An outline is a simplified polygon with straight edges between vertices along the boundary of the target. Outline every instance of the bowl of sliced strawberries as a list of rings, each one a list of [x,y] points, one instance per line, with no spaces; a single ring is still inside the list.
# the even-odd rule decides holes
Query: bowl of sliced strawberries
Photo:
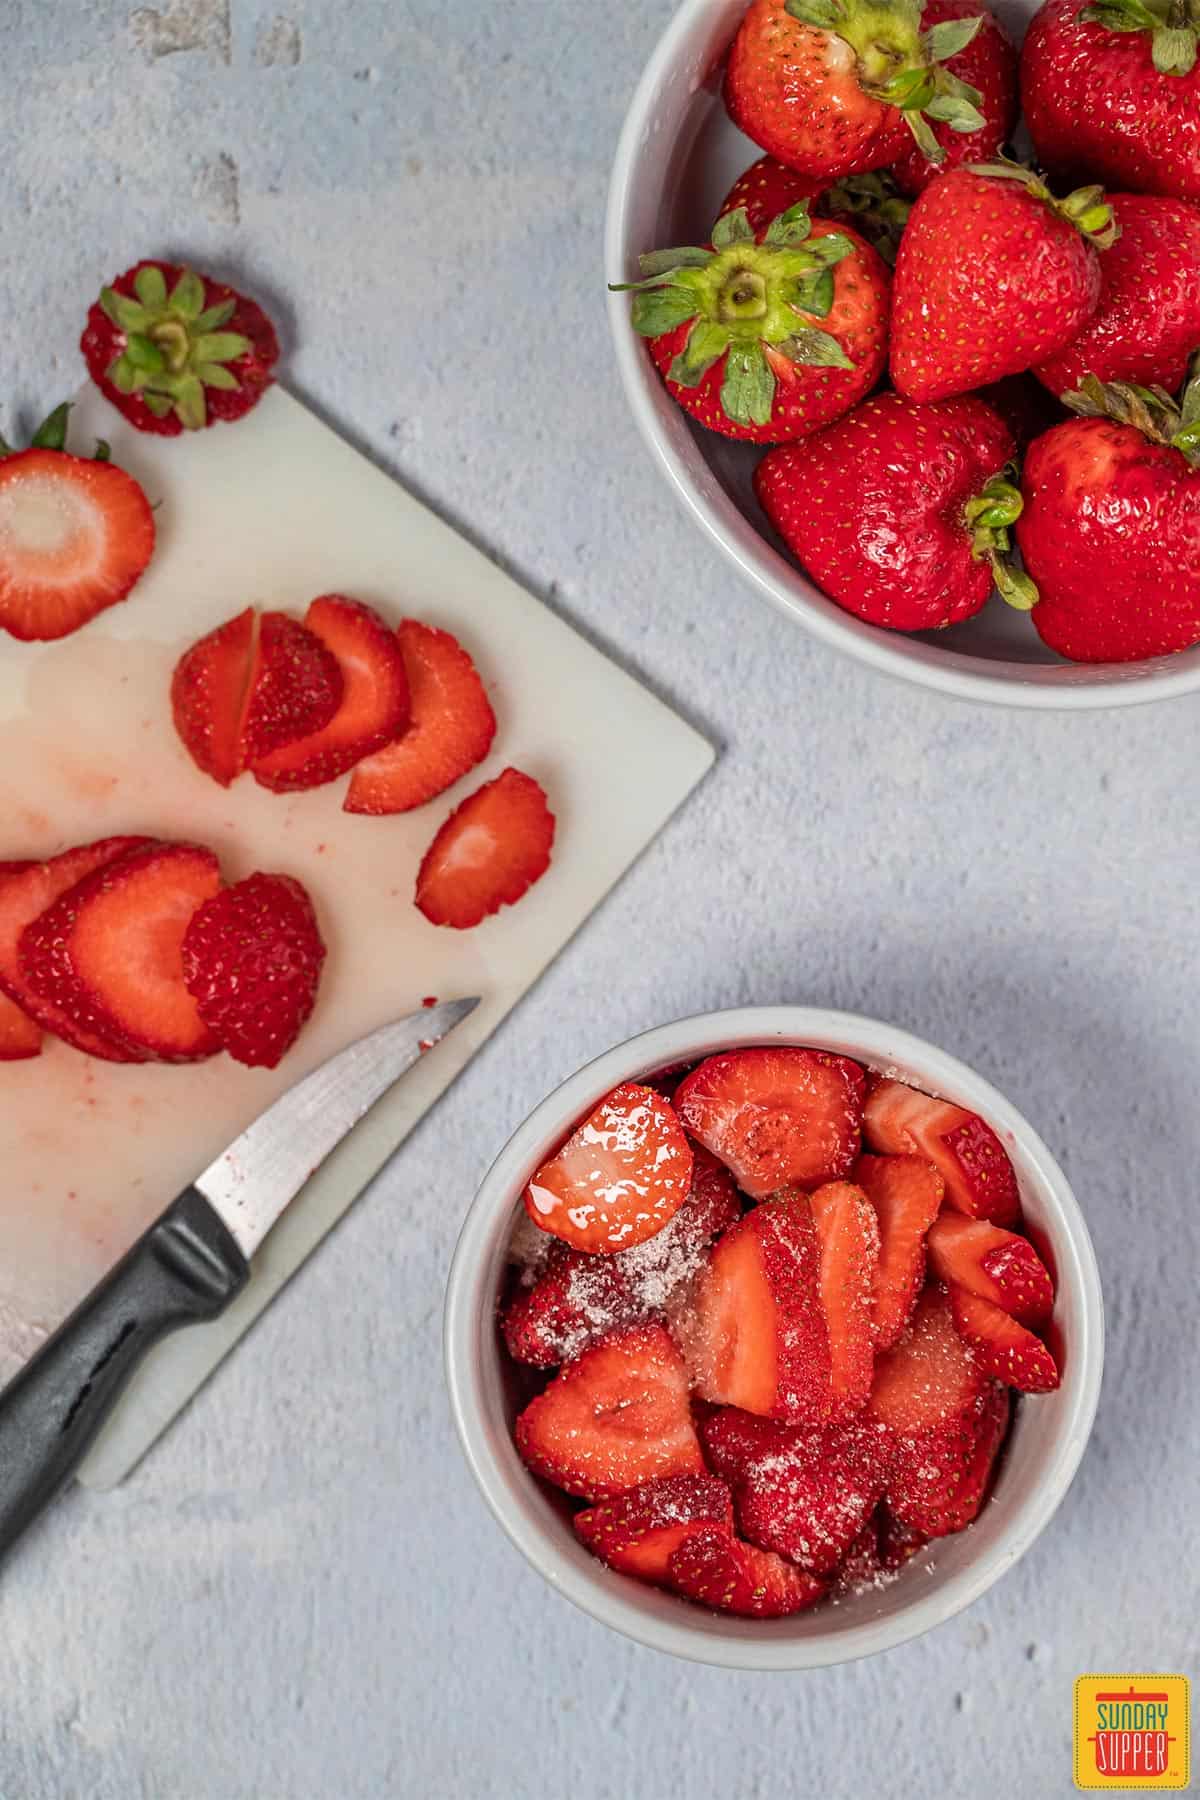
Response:
[[[1194,13],[1106,0],[1085,10],[1060,0],[684,0],[646,67],[626,118],[611,177],[606,239],[611,322],[623,387],[654,460],[692,516],[755,587],[820,638],[871,666],[962,698],[1038,707],[1102,707],[1179,695],[1200,688],[1200,32]]]
[[[935,1626],[977,1598],[1026,1552],[1053,1515],[1081,1462],[1099,1397],[1104,1333],[1100,1280],[1086,1224],[1063,1174],[1027,1121],[977,1074],[929,1044],[875,1020],[814,1009],[778,1006],[708,1014],[659,1028],[612,1050],[564,1082],[521,1126],[490,1170],[463,1228],[448,1284],[444,1341],[452,1408],[468,1462],[496,1519],[537,1570],[590,1615],[648,1646],[717,1665],[772,1670],[824,1666],[890,1648]]]

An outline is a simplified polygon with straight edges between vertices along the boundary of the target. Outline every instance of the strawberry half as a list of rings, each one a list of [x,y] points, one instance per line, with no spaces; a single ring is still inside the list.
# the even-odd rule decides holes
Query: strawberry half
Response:
[[[729,1529],[717,1526],[703,1525],[691,1527],[668,1561],[669,1584],[681,1595],[715,1609],[753,1617],[783,1617],[803,1610],[821,1600],[827,1592],[827,1584],[780,1557],[739,1540]]]
[[[924,1281],[926,1258],[926,1234],[939,1213],[945,1191],[943,1179],[934,1165],[920,1157],[863,1155],[855,1166],[853,1178],[864,1190],[875,1211],[880,1233],[880,1252],[874,1275],[872,1298],[872,1321],[876,1351],[886,1350],[898,1341],[911,1315]]]
[[[878,1081],[867,1098],[863,1122],[865,1134],[873,1149],[891,1155],[918,1155],[932,1162],[944,1180],[946,1204],[968,1216],[1007,1226],[1020,1219],[1020,1198],[1014,1169],[996,1133],[978,1115],[893,1080]]]
[[[635,1246],[659,1232],[686,1200],[692,1188],[692,1149],[670,1105],[653,1089],[628,1081],[613,1089],[529,1181],[524,1193],[525,1209],[534,1224],[577,1249],[595,1253],[610,1253]]]
[[[491,749],[497,722],[482,681],[471,658],[451,634],[412,619],[402,621],[397,631],[411,695],[411,722],[402,737],[356,766],[342,809],[357,814],[384,815],[413,810],[439,795],[481,762]]]
[[[503,906],[515,904],[549,868],[556,823],[540,784],[511,766],[459,804],[437,833],[419,867],[414,902],[431,924],[469,930]]]
[[[880,1232],[874,1209],[862,1189],[845,1181],[823,1185],[811,1194],[811,1206],[820,1245],[819,1293],[829,1337],[832,1394],[831,1422],[835,1424],[851,1419],[861,1410],[870,1392],[874,1366],[873,1288],[880,1252]]]
[[[693,1526],[701,1522],[733,1529],[734,1520],[729,1491],[723,1482],[707,1475],[680,1474],[645,1483],[623,1495],[576,1514],[571,1522],[577,1535],[591,1552],[613,1569],[641,1580],[662,1585],[669,1583],[669,1560]]]
[[[963,1287],[951,1284],[949,1293],[954,1322],[963,1340],[972,1348],[981,1367],[1001,1381],[1022,1391],[1034,1393],[1053,1391],[1060,1385],[1060,1376],[1054,1358],[1046,1345],[1007,1311]]]
[[[326,952],[309,895],[300,882],[288,876],[257,873],[206,900],[193,915],[182,940],[183,979],[202,1019],[229,1054],[247,1066],[276,1067],[294,1043],[312,1011]]]
[[[744,1192],[758,1199],[790,1185],[813,1186],[848,1175],[860,1147],[864,1082],[862,1070],[848,1059],[804,1048],[780,1047],[735,1051],[710,1057],[682,1082],[675,1095],[674,1106],[687,1130],[727,1165]]]
[[[948,1285],[961,1287],[1009,1313],[1014,1318],[1028,1325],[1042,1323],[1049,1317],[1054,1305],[1054,1285],[1050,1273],[1027,1238],[987,1223],[946,1212],[933,1223],[928,1235],[928,1253],[934,1273]]]
[[[690,1411],[686,1370],[670,1336],[661,1325],[641,1325],[616,1335],[589,1349],[563,1369],[516,1419],[516,1448],[531,1471],[569,1493],[597,1502],[649,1481],[673,1474],[706,1474]]]

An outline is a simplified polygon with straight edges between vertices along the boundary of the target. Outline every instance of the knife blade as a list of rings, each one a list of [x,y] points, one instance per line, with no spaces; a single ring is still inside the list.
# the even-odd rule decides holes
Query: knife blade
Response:
[[[0,1394],[0,1557],[75,1471],[137,1364],[154,1343],[175,1329],[219,1316],[250,1280],[250,1258],[309,1177],[353,1126],[421,1056],[472,1012],[479,1002],[473,997],[418,1011],[351,1044],[282,1095],[169,1206],[117,1265]]]

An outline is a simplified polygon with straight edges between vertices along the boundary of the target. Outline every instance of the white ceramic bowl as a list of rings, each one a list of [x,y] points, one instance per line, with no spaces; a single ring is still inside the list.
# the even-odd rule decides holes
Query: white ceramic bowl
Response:
[[[518,1129],[488,1172],[464,1224],[450,1273],[445,1312],[445,1356],[452,1411],[467,1459],[491,1511],[516,1546],[551,1585],[593,1617],[647,1646],[702,1662],[734,1668],[783,1670],[826,1666],[891,1648],[939,1624],[980,1596],[1023,1555],[1049,1521],[1073,1478],[1090,1434],[1101,1385],[1104,1327],[1099,1275],[1086,1225],[1066,1179],[1033,1129],[990,1085],[953,1058],[909,1034],[865,1017],[785,1005],[711,1013],[662,1026],[611,1050],[568,1079]],[[771,1043],[802,1044],[843,1053],[979,1112],[998,1131],[1015,1165],[1027,1222],[1054,1264],[1059,1284],[1052,1330],[1062,1357],[1062,1383],[1057,1393],[1021,1400],[990,1502],[967,1532],[935,1542],[888,1586],[788,1619],[755,1621],[713,1613],[611,1571],[577,1543],[567,1509],[525,1470],[514,1447],[512,1429],[518,1405],[515,1377],[497,1329],[497,1308],[510,1236],[526,1181],[577,1120],[617,1083],[724,1049]]]
[[[994,596],[980,616],[942,632],[913,635],[890,632],[860,621],[827,599],[790,558],[758,507],[749,479],[761,452],[693,425],[669,397],[631,324],[628,294],[609,295],[610,319],[621,377],[637,425],[662,473],[695,520],[750,582],[823,641],[881,670],[962,698],[1032,707],[1074,709],[1129,704],[1174,696],[1200,689],[1200,646],[1177,655],[1133,664],[1083,665],[1065,663],[1043,645],[1029,622]],[[720,203],[736,176],[762,152],[730,123],[719,96],[722,64],[747,0],[684,0],[643,73],[625,120],[611,176],[606,235],[606,266],[610,283],[637,278],[637,255],[649,249],[704,241]],[[1037,0],[992,0],[992,5],[1016,39],[1037,8]]]

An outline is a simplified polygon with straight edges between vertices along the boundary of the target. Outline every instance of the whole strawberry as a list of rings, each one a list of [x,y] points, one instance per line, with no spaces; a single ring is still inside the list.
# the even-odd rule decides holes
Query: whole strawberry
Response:
[[[1200,640],[1200,377],[1192,382],[1178,407],[1165,393],[1119,384],[1105,385],[1090,376],[1067,403],[1079,416],[1052,429],[1033,444],[1026,459],[1022,484],[1025,504],[1016,529],[1022,555],[1042,594],[1031,616],[1042,639],[1061,655],[1078,662],[1127,662],[1179,652]]]
[[[933,134],[943,154],[940,162],[932,160],[915,141],[892,166],[891,172],[898,186],[911,196],[920,192],[936,174],[967,164],[988,161],[1000,153],[1016,126],[1018,111],[1018,55],[1009,38],[994,16],[974,0],[928,0],[921,18],[925,31],[936,25],[982,17],[982,24],[964,48],[947,60],[946,69],[979,96],[975,103],[984,123],[975,131],[956,130],[952,125],[939,121],[932,124]]]
[[[926,406],[889,392],[873,398],[804,443],[776,448],[763,459],[755,475],[756,492],[769,519],[823,591],[848,611],[876,625],[899,630],[928,630],[957,623],[982,609],[995,584],[1012,604],[1026,610],[1036,598],[1029,580],[1007,562],[1008,529],[1021,511],[1021,495],[1003,476],[1014,449],[1011,434],[998,416],[978,398],[964,397]]]
[[[722,203],[718,218],[743,209],[756,234],[765,228],[775,216],[800,202],[811,202],[811,209],[826,219],[847,223],[872,245],[890,266],[894,266],[898,243],[912,207],[886,171],[849,176],[829,186],[791,169],[771,156],[762,156],[738,178]]]
[[[760,443],[787,442],[819,428],[850,408],[873,387],[885,365],[890,277],[878,254],[852,229],[811,218],[803,200],[755,231],[744,208],[725,215],[715,225],[710,247],[661,251],[641,258],[644,280],[633,285],[633,328],[650,340],[649,350],[675,400],[704,425],[729,437]]]
[[[1111,243],[1115,234],[1111,212],[1099,188],[1085,188],[1058,202],[1031,172],[1016,164],[1000,163],[952,171],[929,185],[916,200],[900,245],[895,276],[890,364],[894,387],[910,398],[929,401],[964,393],[1047,360],[1075,338],[1098,307],[1101,279],[1097,247]]]
[[[1186,376],[1190,354],[1200,345],[1200,209],[1166,196],[1117,194],[1108,196],[1120,235],[1101,258],[1101,295],[1096,313],[1064,351],[1035,367],[1034,374],[1056,395],[1075,388],[1089,372],[1103,382],[1124,381],[1176,391]]]
[[[979,15],[946,19],[923,34],[919,0],[752,0],[732,45],[725,80],[725,103],[734,122],[768,153],[797,170],[829,182],[842,175],[885,167],[901,158],[914,140],[935,163],[943,154],[930,122],[935,119],[968,134],[984,128],[978,93],[942,65],[964,48],[979,27]]]
[[[1081,8],[1078,0],[1048,0],[1032,21],[1021,55],[1022,105],[1039,161],[1060,181],[1097,180],[1110,187],[1200,200],[1200,63],[1196,62],[1200,17],[1193,0],[1101,0]]]
[[[114,279],[90,308],[80,345],[90,375],[110,401],[137,429],[168,436],[245,416],[271,384],[280,349],[274,327],[258,304],[230,287],[181,266],[145,260]]]

